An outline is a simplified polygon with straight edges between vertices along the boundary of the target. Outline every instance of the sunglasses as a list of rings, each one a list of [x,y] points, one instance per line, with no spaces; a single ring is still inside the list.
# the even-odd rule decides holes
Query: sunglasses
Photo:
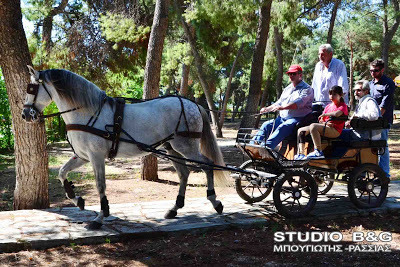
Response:
[[[297,72],[293,73],[287,73],[289,77],[290,76],[294,76],[298,74]]]
[[[379,69],[370,69],[370,72],[376,73],[382,71]]]

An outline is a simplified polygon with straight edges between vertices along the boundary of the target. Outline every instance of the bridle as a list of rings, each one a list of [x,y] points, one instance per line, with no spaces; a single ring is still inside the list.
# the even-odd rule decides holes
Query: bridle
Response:
[[[43,85],[43,87],[50,98],[52,101],[52,97],[44,83],[43,84],[42,80],[38,80],[39,83],[29,83],[27,86],[27,88],[26,93],[34,96],[33,102],[30,104],[24,104],[23,108],[29,108],[29,114],[35,121],[38,117],[39,118],[43,117],[43,115],[38,109],[35,105],[39,91],[40,84],[41,85]]]
[[[35,120],[39,118],[43,119],[60,115],[66,113],[74,111],[79,109],[79,107],[76,107],[65,111],[44,115],[43,115],[42,111],[41,113],[35,105],[39,90],[41,84],[52,101],[53,99],[48,89],[43,81],[44,80],[39,79],[37,83],[29,83],[27,86],[27,94],[33,95],[34,99],[32,103],[30,104],[26,104],[22,107],[26,108],[30,108],[29,113],[31,117]]]

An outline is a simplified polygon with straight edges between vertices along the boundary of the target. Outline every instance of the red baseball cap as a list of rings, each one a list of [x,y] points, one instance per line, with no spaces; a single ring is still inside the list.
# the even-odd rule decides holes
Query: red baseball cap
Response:
[[[300,71],[301,72],[303,71],[300,65],[294,64],[296,65],[291,65],[286,73],[295,73]]]

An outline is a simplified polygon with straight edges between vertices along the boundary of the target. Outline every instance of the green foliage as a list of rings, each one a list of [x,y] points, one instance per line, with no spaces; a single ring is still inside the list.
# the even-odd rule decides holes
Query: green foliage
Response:
[[[202,21],[208,21],[211,26],[216,28],[220,28],[227,32],[236,32],[242,36],[250,34],[249,29],[253,29],[257,26],[256,11],[259,7],[258,1],[248,0],[244,0],[240,1],[236,0],[204,0],[200,1],[196,1],[193,8],[185,14],[186,21],[193,21],[194,23]]]
[[[134,19],[126,17],[120,14],[108,14],[100,16],[99,21],[101,26],[102,32],[106,39],[110,41],[115,42],[114,48],[118,48],[118,43],[125,42],[135,43],[147,38],[147,35],[151,32],[151,27],[147,26],[140,25],[136,25]]]
[[[14,138],[12,132],[12,126],[10,106],[9,107],[8,97],[6,89],[4,80],[2,76],[1,69],[0,71],[0,150],[12,150],[14,145]]]
[[[61,116],[54,116],[56,117],[47,118],[45,121],[46,129],[47,141],[50,143],[56,142],[60,141],[65,140],[65,123],[62,118]],[[45,114],[51,114],[56,113],[59,111],[57,107],[53,101],[49,106],[45,108],[44,113]]]
[[[106,74],[106,78],[109,82],[110,86],[106,92],[109,96],[116,97],[118,96],[132,98],[141,99],[143,94],[143,90],[142,86],[143,82],[143,75],[144,71],[140,69],[139,73],[130,72],[128,71],[116,73],[109,71]]]
[[[176,89],[180,87],[179,85],[182,73],[182,63],[190,66],[193,60],[192,56],[190,54],[190,48],[188,43],[177,42],[173,40],[168,39],[165,41],[162,62],[162,66],[160,76],[160,86],[163,94],[174,93]]]
[[[27,19],[35,24],[35,30],[28,40],[29,47],[34,65],[39,69],[62,68],[78,73],[102,88],[108,95],[141,98],[145,63],[148,42],[154,10],[154,0],[130,1],[74,0],[69,2],[65,13],[55,16],[53,23],[53,45],[49,55],[45,50],[41,40],[43,20],[53,7],[57,6],[62,0],[24,0],[28,7],[23,11]],[[224,96],[230,71],[237,52],[242,43],[246,44],[238,62],[232,84],[233,91],[228,106],[228,111],[242,105],[244,96],[248,94],[252,57],[257,29],[260,1],[248,0],[186,0],[184,4],[184,17],[192,27],[198,50],[203,59],[202,66],[207,76],[207,80],[214,93],[214,101],[219,104]],[[272,1],[271,23],[264,65],[264,81],[269,80],[268,100],[273,101],[276,97],[275,85],[277,73],[277,53],[274,40],[274,26],[283,34],[283,59],[284,71],[292,64],[299,63],[303,68],[305,82],[311,83],[315,64],[318,60],[318,46],[326,42],[328,26],[334,1],[287,1]],[[342,60],[350,71],[350,43],[353,47],[354,59],[354,79],[370,78],[367,71],[369,61],[381,56],[383,10],[380,1],[342,1],[336,20],[333,37],[334,56]],[[183,62],[190,67],[189,88],[196,98],[202,98],[203,92],[185,35],[171,4],[168,29],[163,52],[160,86],[160,94],[174,93],[180,86]],[[389,58],[390,70],[386,71],[392,78],[400,73],[396,73],[400,67],[400,34],[398,30],[390,47]],[[46,124],[49,143],[63,138],[63,123],[52,117]],[[0,80],[0,118],[7,117],[4,110],[6,95]],[[395,13],[390,3],[388,11],[389,23],[392,24]],[[52,113],[57,111],[55,106],[49,106],[45,112]],[[288,77],[283,75],[283,87],[289,83]],[[10,122],[7,129],[2,125],[0,132],[4,129],[11,133]],[[1,138],[1,148],[6,139]]]

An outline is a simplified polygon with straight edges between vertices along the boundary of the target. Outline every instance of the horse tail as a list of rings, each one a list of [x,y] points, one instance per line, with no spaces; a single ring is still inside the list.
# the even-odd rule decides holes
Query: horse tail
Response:
[[[199,106],[203,121],[203,127],[201,139],[200,144],[200,150],[203,155],[212,160],[214,164],[221,166],[226,166],[224,162],[223,156],[221,151],[218,145],[216,137],[212,131],[208,115],[204,109]],[[227,171],[214,170],[214,180],[216,186],[227,186],[231,185],[231,180]]]

